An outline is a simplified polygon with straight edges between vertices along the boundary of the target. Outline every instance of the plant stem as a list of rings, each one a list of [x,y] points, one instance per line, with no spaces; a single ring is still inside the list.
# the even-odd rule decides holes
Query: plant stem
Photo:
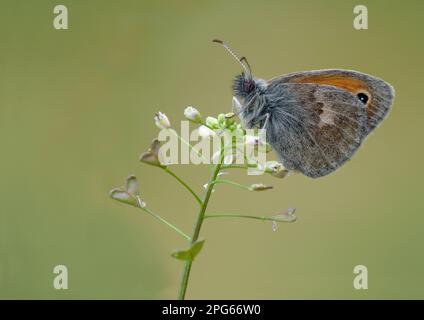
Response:
[[[258,168],[258,165],[256,164],[245,164],[241,165],[235,164],[231,164],[229,165],[224,165],[222,166],[222,170],[231,169],[245,169],[254,168]],[[272,174],[273,172],[271,169],[267,168],[265,168],[264,172],[267,173]]]
[[[257,166],[257,164],[244,164],[240,165],[236,164],[232,164],[228,165],[224,165],[222,168],[223,170],[226,169],[241,169],[256,168]]]
[[[205,215],[204,219],[209,218],[245,218],[258,220],[265,221],[286,222],[280,219],[272,217],[264,216],[257,216],[238,214],[208,214],[210,215]]]
[[[221,180],[216,180],[210,183],[215,184],[226,184],[238,187],[242,189],[249,190],[250,192],[250,190],[249,186],[246,186],[230,180],[220,179]]]
[[[172,176],[181,184],[189,191],[200,205],[202,205],[202,201],[198,195],[188,186],[188,184],[179,177],[172,171],[167,167],[165,167],[164,170],[169,174]]]
[[[172,229],[185,238],[185,239],[190,241],[191,240],[190,236],[189,236],[177,227],[166,220],[157,214],[153,212],[149,209],[145,207],[146,208],[141,208],[141,209],[149,214]]]
[[[213,190],[214,186],[212,182],[216,180],[221,168],[224,155],[223,148],[223,142],[221,138],[221,154],[219,163],[215,165],[214,170],[209,180],[207,187],[205,196],[202,202],[202,205],[199,212],[191,241],[191,245],[196,242],[199,236],[202,224],[204,220],[205,214],[209,200]],[[181,283],[178,298],[180,300],[184,300],[188,284],[191,269],[192,265],[192,261],[186,261],[184,269]]]

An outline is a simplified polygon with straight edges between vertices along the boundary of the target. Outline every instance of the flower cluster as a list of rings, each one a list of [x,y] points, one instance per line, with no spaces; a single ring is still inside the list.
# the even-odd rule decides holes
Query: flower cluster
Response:
[[[184,117],[197,126],[199,136],[203,139],[214,137],[220,140],[220,150],[213,157],[216,161],[211,164],[211,169],[213,173],[205,185],[205,194],[201,198],[185,181],[172,171],[170,164],[161,162],[161,142],[155,138],[148,149],[140,155],[139,160],[143,163],[159,168],[174,178],[192,195],[199,205],[199,212],[195,229],[191,237],[176,226],[151,210],[141,198],[139,191],[139,184],[135,176],[131,175],[127,178],[123,187],[110,190],[110,198],[140,209],[153,217],[185,238],[189,243],[189,248],[175,251],[171,257],[187,262],[178,298],[184,298],[192,262],[204,246],[205,240],[199,238],[201,227],[204,221],[209,218],[246,218],[272,222],[272,230],[276,230],[277,223],[284,222],[293,222],[297,219],[294,214],[295,209],[289,209],[280,214],[268,216],[258,216],[242,214],[209,214],[207,209],[211,195],[217,184],[225,184],[241,188],[250,191],[266,191],[274,188],[259,182],[246,186],[230,180],[223,179],[223,175],[233,168],[244,169],[269,174],[276,178],[285,178],[289,173],[280,162],[274,161],[266,161],[262,164],[253,157],[253,152],[260,150],[267,152],[271,152],[271,146],[259,135],[250,134],[242,125],[236,121],[234,113],[220,114],[216,117],[208,117],[204,119],[198,110],[193,105],[184,109]],[[174,130],[170,121],[164,113],[158,111],[153,118],[156,126],[162,130],[167,130],[177,136],[179,140],[193,149],[195,148]],[[244,160],[242,164],[233,162],[234,156],[240,148],[250,147],[252,154],[244,154]],[[224,133],[229,133],[231,137],[230,144],[224,140]],[[230,151],[228,158],[228,148]]]

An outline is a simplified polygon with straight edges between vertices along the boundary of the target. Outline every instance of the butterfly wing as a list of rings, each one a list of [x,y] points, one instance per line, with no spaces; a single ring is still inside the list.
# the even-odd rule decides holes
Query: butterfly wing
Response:
[[[319,177],[331,173],[352,157],[359,147],[364,139],[386,116],[393,102],[394,96],[394,90],[389,84],[378,78],[354,71],[332,69],[294,73],[274,78],[267,82],[267,97],[271,106],[270,124],[267,130],[268,139],[278,153],[284,165],[289,169],[298,170],[310,177]]]
[[[285,75],[274,78],[268,81],[270,86],[280,83],[307,83],[333,86],[347,91],[356,97],[360,94],[365,94],[367,98],[365,105],[365,109],[367,114],[367,124],[365,134],[369,134],[385,117],[389,111],[393,102],[395,93],[393,87],[386,82],[378,78],[363,73],[347,70],[329,69],[327,70],[321,70],[302,72],[298,72]]]
[[[363,139],[366,135],[367,125],[367,113],[362,102],[355,96],[346,90],[331,85],[304,83],[275,82],[268,86],[266,93],[270,112],[267,127],[267,139],[279,155],[286,169],[299,171],[310,177],[317,178],[333,172],[352,156],[361,144]]]

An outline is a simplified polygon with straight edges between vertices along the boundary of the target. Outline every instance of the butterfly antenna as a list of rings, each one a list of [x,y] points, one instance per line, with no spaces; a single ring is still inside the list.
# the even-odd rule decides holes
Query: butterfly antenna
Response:
[[[244,57],[240,58],[240,62],[245,64],[247,66],[247,70],[248,69],[250,74],[252,73],[251,70],[252,70],[247,60],[247,58],[243,56]]]
[[[220,44],[239,62],[248,77],[251,78],[251,70],[246,58],[245,57],[239,58],[237,54],[235,54],[233,50],[225,43],[221,40],[217,39],[214,39],[213,42]]]

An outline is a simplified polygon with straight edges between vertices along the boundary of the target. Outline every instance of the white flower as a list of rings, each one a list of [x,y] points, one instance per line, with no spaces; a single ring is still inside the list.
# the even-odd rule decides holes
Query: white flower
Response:
[[[198,133],[201,138],[205,139],[212,136],[216,135],[215,131],[214,131],[203,125],[198,128]]]
[[[167,129],[171,127],[170,121],[169,120],[165,114],[161,112],[157,112],[155,115],[154,120],[157,127],[161,129]]]
[[[184,116],[189,120],[196,123],[200,123],[202,122],[202,118],[200,112],[195,108],[191,106],[188,106],[184,111]]]

